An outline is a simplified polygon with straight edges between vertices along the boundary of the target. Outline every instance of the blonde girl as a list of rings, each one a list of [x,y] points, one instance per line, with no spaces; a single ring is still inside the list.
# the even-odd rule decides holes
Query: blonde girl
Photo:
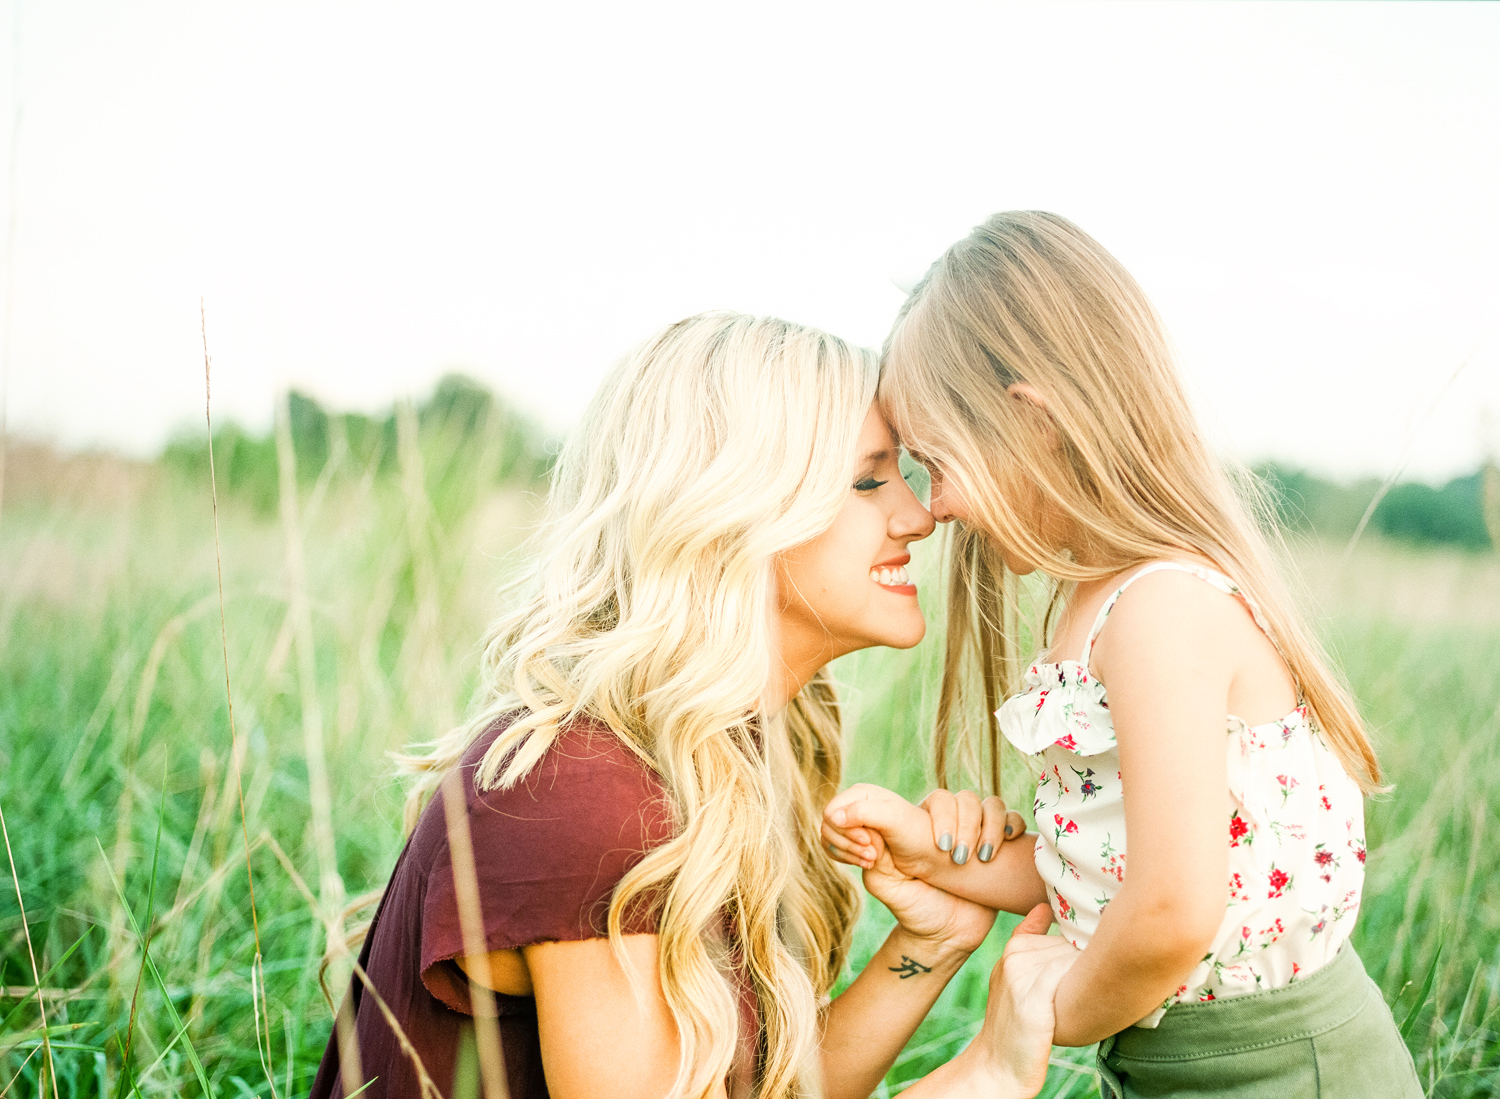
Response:
[[[1056,993],[1057,1042],[1072,1046],[1097,1042],[1107,1096],[1420,1096],[1407,1050],[1348,940],[1358,910],[1365,859],[1362,796],[1381,788],[1381,771],[1354,704],[1288,596],[1262,532],[1194,421],[1160,321],[1134,279],[1092,238],[1058,215],[1025,211],[994,216],[941,257],[911,294],[888,342],[881,402],[904,443],[931,468],[934,517],[955,522],[948,650],[940,709],[940,771],[947,725],[968,711],[963,695],[975,678],[987,712],[1013,691],[986,727],[990,759],[998,759],[1000,734],[1030,759],[1037,774],[1034,859],[1013,845],[992,856],[1006,815],[971,796],[931,798],[925,813],[876,788],[855,789],[830,806],[827,837],[853,862],[892,865],[978,902],[1020,910],[1045,894],[1066,939],[1084,952]],[[1007,683],[1009,577],[1040,570],[1054,582],[1047,651]],[[976,656],[978,676],[965,678],[960,665]]]
[[[828,999],[847,957],[859,897],[819,842],[820,814],[840,782],[842,739],[838,702],[824,665],[858,647],[916,645],[926,628],[905,569],[909,544],[930,534],[933,521],[900,477],[895,439],[874,403],[878,361],[832,336],[778,320],[714,312],[673,324],[630,354],[609,377],[561,455],[546,526],[511,611],[493,626],[484,651],[485,697],[473,719],[409,762],[418,772],[413,829],[378,911],[312,1093],[327,1096],[658,1097],[869,1095],[950,977],[989,931],[993,910],[897,875],[866,874],[866,885],[895,913],[899,925],[846,992]],[[1032,1095],[1044,1071],[1051,1007],[1021,1017],[1012,994],[1003,1019],[928,1088],[942,1094]],[[1049,989],[1070,961],[1052,941],[1033,934],[1020,943],[1025,982]]]

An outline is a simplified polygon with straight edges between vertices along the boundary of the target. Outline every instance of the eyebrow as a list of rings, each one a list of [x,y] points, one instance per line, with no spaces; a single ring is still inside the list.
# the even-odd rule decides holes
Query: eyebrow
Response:
[[[901,446],[893,431],[891,435],[890,445],[865,455],[861,459],[862,463],[880,460],[894,455],[898,457]]]

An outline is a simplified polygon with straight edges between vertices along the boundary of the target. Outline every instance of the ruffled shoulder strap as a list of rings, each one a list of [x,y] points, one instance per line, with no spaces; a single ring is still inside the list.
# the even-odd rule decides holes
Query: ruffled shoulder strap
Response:
[[[1087,670],[1097,637],[1116,602],[1130,584],[1143,576],[1159,571],[1181,571],[1195,576],[1221,591],[1239,600],[1250,612],[1254,621],[1280,653],[1280,648],[1257,604],[1232,580],[1223,574],[1200,565],[1174,561],[1157,561],[1146,565],[1127,577],[1109,597],[1099,611],[1087,637],[1079,663]]]

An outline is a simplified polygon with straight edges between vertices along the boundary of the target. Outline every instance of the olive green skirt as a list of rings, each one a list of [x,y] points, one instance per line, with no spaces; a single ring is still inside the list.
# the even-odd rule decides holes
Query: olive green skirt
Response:
[[[1199,1096],[1238,1099],[1423,1099],[1412,1060],[1383,999],[1351,945],[1345,944],[1335,959],[1303,980],[1281,989],[1201,1003],[1183,1003],[1169,1008],[1156,1029],[1130,1027],[1100,1044],[1098,1058],[1101,1090],[1106,1099],[1184,1099]]]

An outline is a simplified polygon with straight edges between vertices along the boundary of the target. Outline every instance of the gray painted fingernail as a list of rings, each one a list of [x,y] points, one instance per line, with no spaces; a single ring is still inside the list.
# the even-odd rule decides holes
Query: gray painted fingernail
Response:
[[[967,862],[969,855],[969,849],[967,845],[960,843],[954,850],[952,854],[953,863],[961,865]]]
[[[954,841],[951,833],[945,832],[940,837],[937,844],[940,851],[947,852],[953,848]]]
[[[1013,837],[1014,827],[1012,824],[1007,824],[1004,829],[1004,834],[1007,839]]]
[[[987,842],[979,847],[977,853],[978,860],[982,863],[988,863],[994,854],[994,846]]]

